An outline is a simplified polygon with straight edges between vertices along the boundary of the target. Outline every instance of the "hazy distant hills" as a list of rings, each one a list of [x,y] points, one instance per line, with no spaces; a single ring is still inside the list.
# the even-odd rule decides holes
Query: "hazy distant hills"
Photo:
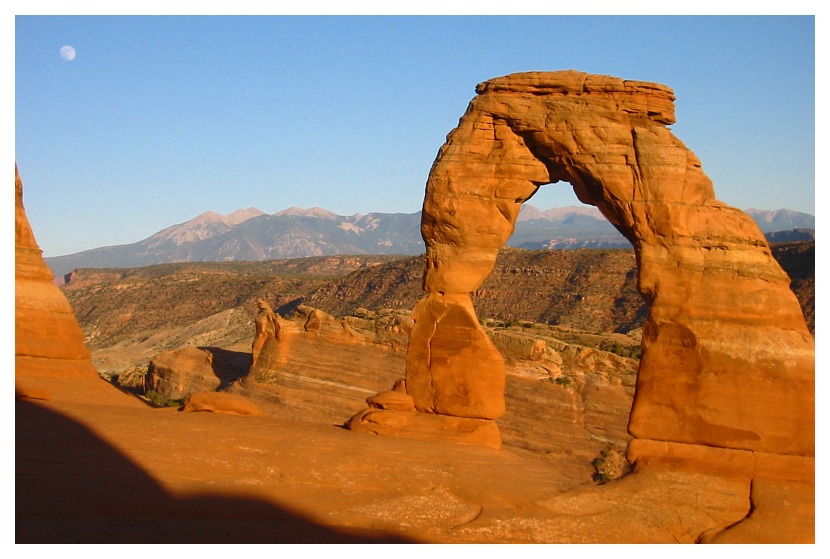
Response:
[[[137,243],[97,248],[73,254],[45,259],[55,275],[61,277],[77,268],[120,268],[179,262],[254,261],[345,254],[386,254],[415,255],[425,252],[420,232],[420,213],[375,213],[341,216],[320,208],[303,209],[294,207],[272,214],[267,214],[255,208],[241,209],[226,215],[206,212],[184,223],[171,226]],[[592,206],[573,206],[543,210],[525,203],[518,219],[515,233],[508,242],[508,246],[531,249],[557,249],[630,247],[630,243]],[[815,216],[784,209],[775,211],[746,209],[765,233],[779,232],[777,242],[814,239]]]
[[[319,208],[306,209],[292,208],[269,215],[253,207],[224,216],[211,212],[206,212],[187,222],[169,227],[137,243],[99,248],[68,255],[44,259],[56,276],[62,276],[78,268],[112,268],[137,267],[164,263],[189,262],[254,261],[345,254],[395,254],[414,255],[424,251],[420,230],[420,214],[384,213],[357,214],[352,216],[339,216]]]
[[[743,211],[754,219],[763,232],[779,231],[795,229],[815,229],[815,217],[811,215],[786,209],[770,210],[764,210],[751,208]]]
[[[531,249],[621,248],[631,248],[630,244],[601,214],[597,208],[590,206],[572,206],[542,210],[530,205],[525,204],[520,211],[515,231],[507,243],[511,247]]]

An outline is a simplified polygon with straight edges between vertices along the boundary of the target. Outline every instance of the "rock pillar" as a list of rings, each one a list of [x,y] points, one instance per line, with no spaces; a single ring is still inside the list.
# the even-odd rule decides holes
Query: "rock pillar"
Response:
[[[53,274],[44,261],[25,212],[23,204],[23,185],[16,165],[15,172],[15,367],[16,389],[19,396],[38,398],[48,398],[53,389],[55,380],[76,379],[100,380],[91,362],[91,356],[83,341],[83,333],[65,296],[53,282]]]

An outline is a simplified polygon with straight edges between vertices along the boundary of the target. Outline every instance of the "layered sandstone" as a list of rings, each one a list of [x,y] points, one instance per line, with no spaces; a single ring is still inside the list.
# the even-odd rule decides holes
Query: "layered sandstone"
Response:
[[[814,344],[786,275],[774,260],[760,230],[748,216],[719,202],[697,158],[666,127],[675,122],[672,90],[661,85],[568,71],[510,75],[480,84],[468,110],[442,148],[430,174],[424,206],[422,231],[428,247],[424,289],[439,296],[475,292],[492,269],[499,249],[512,232],[519,209],[542,185],[563,180],[571,184],[580,200],[596,206],[636,246],[640,290],[652,309],[644,330],[643,355],[630,428],[635,437],[810,456],[814,448],[813,411]]]
[[[631,447],[628,457],[646,463],[651,452],[660,457],[668,451],[658,441],[763,455],[784,455],[810,462],[814,454],[814,343],[786,275],[774,259],[760,230],[749,216],[718,201],[697,157],[667,127],[675,122],[673,90],[663,85],[570,71],[517,73],[478,84],[477,94],[439,152],[428,178],[422,216],[422,233],[427,250],[423,286],[428,295],[418,304],[407,360],[406,387],[418,410],[464,417],[497,417],[503,401],[498,350],[487,346],[469,300],[494,267],[498,252],[512,233],[520,208],[545,184],[567,181],[581,201],[595,206],[635,246],[638,268],[638,288],[651,308],[643,331],[642,356],[628,430],[641,443]],[[798,471],[809,472],[809,463]]]
[[[150,363],[145,377],[144,386],[145,391],[153,391],[170,400],[182,400],[197,392],[206,391],[212,391],[220,387],[222,381],[217,371],[218,363],[214,363],[213,352],[192,346],[187,346],[180,349],[168,351],[157,356]]]
[[[55,378],[98,379],[97,374],[91,363],[91,356],[83,341],[83,333],[76,320],[71,307],[61,291],[52,281],[53,275],[43,259],[23,206],[23,185],[16,165],[15,172],[15,365],[16,388],[19,394],[25,396],[30,393],[44,397],[51,388],[46,388],[43,379]]]

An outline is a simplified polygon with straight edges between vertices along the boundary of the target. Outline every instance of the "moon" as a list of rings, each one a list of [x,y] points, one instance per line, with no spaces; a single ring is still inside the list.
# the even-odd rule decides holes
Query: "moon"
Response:
[[[66,61],[71,61],[75,59],[76,53],[75,49],[71,46],[67,45],[60,48],[60,56]]]

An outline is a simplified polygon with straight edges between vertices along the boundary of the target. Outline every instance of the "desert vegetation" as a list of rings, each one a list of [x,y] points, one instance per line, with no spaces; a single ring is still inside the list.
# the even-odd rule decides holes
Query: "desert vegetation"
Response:
[[[254,262],[194,263],[168,264],[128,269],[77,269],[63,288],[86,335],[86,342],[95,352],[143,334],[148,337],[170,327],[193,323],[236,308],[253,314],[256,300],[264,296],[278,313],[289,316],[300,303],[321,309],[334,316],[352,315],[358,310],[411,309],[422,296],[423,257],[366,256],[341,256]],[[503,327],[543,325],[560,327],[557,335],[566,341],[575,335],[567,330],[580,331],[581,343],[626,356],[637,356],[629,344],[607,338],[607,334],[637,332],[644,322],[649,308],[636,290],[636,266],[632,249],[560,251],[505,249],[500,253],[495,270],[472,299],[482,325]],[[792,280],[792,287],[801,304],[810,330],[814,332],[814,241],[773,245],[773,253]],[[593,340],[583,332],[598,334]]]

